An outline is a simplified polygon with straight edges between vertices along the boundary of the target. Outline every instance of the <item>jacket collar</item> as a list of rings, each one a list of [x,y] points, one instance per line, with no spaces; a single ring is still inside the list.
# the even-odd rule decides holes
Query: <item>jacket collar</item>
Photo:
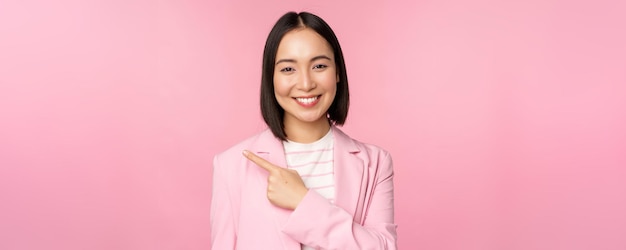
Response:
[[[282,154],[283,158],[284,158],[284,151],[282,141],[274,136],[270,129],[265,129],[259,136],[256,143],[254,143],[250,149],[251,151],[256,153],[278,155]],[[333,131],[335,153],[341,151],[349,153],[357,153],[361,151],[357,146],[352,138],[351,138],[338,128],[335,126],[330,126]],[[278,162],[273,162],[274,164],[279,165]],[[282,166],[286,166],[286,164],[283,164]]]

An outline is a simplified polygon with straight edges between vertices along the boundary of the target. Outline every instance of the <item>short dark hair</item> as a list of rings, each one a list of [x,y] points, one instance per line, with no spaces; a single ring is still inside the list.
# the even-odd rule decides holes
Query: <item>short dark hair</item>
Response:
[[[274,92],[274,75],[276,55],[280,42],[286,33],[298,28],[310,28],[323,37],[331,46],[334,54],[337,73],[339,80],[337,84],[336,95],[332,103],[327,112],[327,115],[331,123],[338,125],[343,125],[347,117],[349,105],[349,92],[347,74],[343,54],[337,38],[330,26],[321,18],[313,14],[306,12],[288,12],[279,19],[273,27],[268,36],[266,42],[263,55],[261,89],[260,98],[262,115],[265,122],[276,137],[282,140],[286,140],[286,135],[283,120],[285,111],[276,100]]]

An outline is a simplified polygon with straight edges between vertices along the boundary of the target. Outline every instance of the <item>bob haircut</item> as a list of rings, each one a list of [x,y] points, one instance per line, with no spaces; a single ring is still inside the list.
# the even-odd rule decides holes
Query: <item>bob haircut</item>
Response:
[[[327,23],[319,17],[313,14],[306,12],[288,12],[279,19],[273,27],[268,36],[265,46],[263,56],[261,88],[260,94],[261,108],[262,115],[265,122],[276,137],[285,141],[287,136],[284,130],[284,125],[283,120],[285,111],[276,100],[274,90],[274,75],[276,55],[280,42],[285,34],[297,28],[309,28],[313,30],[325,39],[331,46],[334,54],[337,73],[339,79],[336,90],[336,95],[331,105],[327,111],[327,117],[332,124],[343,125],[347,117],[349,106],[349,93],[348,82],[345,64],[341,48],[335,34]]]

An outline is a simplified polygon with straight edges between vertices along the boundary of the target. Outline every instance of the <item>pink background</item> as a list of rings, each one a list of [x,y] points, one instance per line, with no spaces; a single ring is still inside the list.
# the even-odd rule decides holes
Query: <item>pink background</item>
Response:
[[[209,249],[209,214],[211,187],[211,161],[214,154],[264,128],[258,108],[261,55],[267,33],[278,17],[288,10],[315,12],[327,20],[338,34],[346,58],[353,100],[345,131],[357,139],[380,145],[393,153],[396,173],[396,217],[399,228],[399,247],[408,249],[626,249],[626,14],[626,1],[494,1],[478,0],[370,2],[354,1],[131,1],[55,1],[1,0],[0,5],[0,249]]]

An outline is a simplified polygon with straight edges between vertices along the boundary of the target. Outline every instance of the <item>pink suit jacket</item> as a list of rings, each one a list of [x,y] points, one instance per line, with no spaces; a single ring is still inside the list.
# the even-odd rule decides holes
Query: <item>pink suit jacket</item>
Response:
[[[335,182],[336,194],[334,205],[314,191],[309,191],[295,210],[282,209],[271,204],[266,196],[268,172],[241,156],[243,150],[248,150],[279,166],[286,166],[284,150],[281,142],[268,129],[232,147],[214,158],[212,200],[210,213],[212,249],[219,250],[241,249],[270,250],[285,249],[294,250],[301,249],[300,243],[325,249],[396,249],[396,226],[394,222],[393,179],[392,160],[387,152],[375,146],[362,143],[352,139],[333,125]]]

